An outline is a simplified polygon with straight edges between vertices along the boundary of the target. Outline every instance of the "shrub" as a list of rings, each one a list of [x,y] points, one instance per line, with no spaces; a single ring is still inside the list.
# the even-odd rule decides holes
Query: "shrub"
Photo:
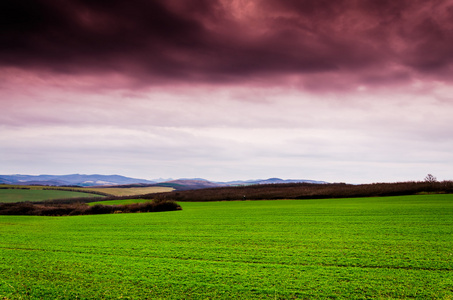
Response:
[[[244,200],[244,196],[249,200],[274,199],[305,199],[338,198],[362,197],[385,196],[412,195],[419,193],[453,193],[453,181],[447,181],[439,182],[408,182],[386,183],[379,183],[355,185],[342,183],[322,184],[298,183],[257,185],[233,187],[224,187],[193,190],[153,194],[142,196],[144,198],[153,198],[158,201],[162,201],[171,200],[179,202],[189,201],[193,202],[198,201],[217,201]]]
[[[46,204],[39,204],[27,202],[15,203],[8,203],[0,204],[0,215],[27,215],[50,216],[68,216],[94,214],[108,214],[121,212],[125,213],[144,212],[156,212],[165,211],[180,210],[181,208],[175,201],[166,201],[162,202],[150,201],[151,202],[129,204],[127,205],[99,205],[89,206],[83,203],[61,204],[48,203]]]

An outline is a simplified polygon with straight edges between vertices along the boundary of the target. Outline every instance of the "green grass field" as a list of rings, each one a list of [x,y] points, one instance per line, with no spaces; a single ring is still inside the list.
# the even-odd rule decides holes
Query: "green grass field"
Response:
[[[125,205],[135,203],[143,203],[153,201],[149,199],[126,199],[122,200],[110,200],[104,201],[92,202],[86,203],[91,206],[96,205]]]
[[[38,201],[42,201],[56,199],[74,198],[85,197],[103,197],[98,195],[80,192],[67,191],[59,190],[52,190],[32,189],[28,190],[20,189],[0,189],[0,203],[21,202],[28,201],[33,202]]]
[[[96,188],[84,188],[85,190],[105,193],[114,196],[128,196],[141,195],[153,193],[158,193],[169,192],[174,190],[174,188],[169,187],[151,186],[153,187],[149,187],[115,188],[108,188],[104,187],[104,188],[100,187]]]
[[[234,202],[182,203],[183,211],[155,213],[51,217],[0,216],[0,299],[301,299],[453,299],[453,195],[421,195],[400,197],[312,200],[242,201]]]

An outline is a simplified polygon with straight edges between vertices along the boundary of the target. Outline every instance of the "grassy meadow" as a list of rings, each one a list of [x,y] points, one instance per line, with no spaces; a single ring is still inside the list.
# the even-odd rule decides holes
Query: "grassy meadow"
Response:
[[[157,213],[95,215],[64,217],[0,216],[0,299],[442,299],[453,299],[453,194],[387,197],[303,200],[291,200],[182,203],[183,211]]]
[[[108,200],[106,201],[90,202],[86,204],[90,206],[99,205],[125,205],[135,203],[143,203],[151,201],[148,199],[124,199],[122,200]]]
[[[155,193],[159,193],[170,192],[174,190],[174,188],[168,187],[153,186],[149,187],[74,187],[52,186],[16,185],[0,185],[0,190],[37,190],[60,191],[66,191],[96,194],[108,196],[128,196],[141,195]]]
[[[63,190],[47,190],[34,188],[32,189],[0,189],[0,203],[5,203],[22,202],[26,201],[35,202],[56,199],[81,198],[79,197],[102,197],[101,195],[97,195],[84,192],[71,191]]]
[[[92,191],[99,191],[106,194],[114,196],[130,196],[148,194],[155,193],[159,193],[170,192],[174,190],[174,188],[168,187],[153,186],[151,187],[142,187],[120,188],[113,188],[109,187],[109,188],[104,187],[94,188],[84,188],[84,189]]]

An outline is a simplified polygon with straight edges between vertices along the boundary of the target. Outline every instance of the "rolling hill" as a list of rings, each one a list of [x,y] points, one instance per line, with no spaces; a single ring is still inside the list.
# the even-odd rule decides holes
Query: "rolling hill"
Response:
[[[167,179],[166,181],[154,180],[149,180],[134,178],[117,175],[101,175],[97,174],[87,175],[81,174],[59,175],[24,175],[18,174],[16,175],[0,175],[0,184],[25,185],[63,186],[79,186],[83,187],[104,186],[133,187],[158,186],[167,187],[171,187],[177,190],[185,190],[211,188],[216,187],[239,186],[270,184],[293,183],[314,183],[321,184],[327,182],[301,179],[286,179],[274,178],[242,181],[240,180],[224,182],[215,182],[200,178],[195,178]]]
[[[40,185],[63,186],[73,185],[78,186],[88,186],[111,185],[120,185],[137,183],[154,184],[154,181],[127,177],[118,175],[101,175],[95,174],[91,175],[75,174],[68,175],[0,175],[0,184],[31,185]]]

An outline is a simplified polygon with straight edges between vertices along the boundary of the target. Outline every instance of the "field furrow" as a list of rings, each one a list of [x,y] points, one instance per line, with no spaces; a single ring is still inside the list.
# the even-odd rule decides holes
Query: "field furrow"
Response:
[[[59,217],[0,216],[0,299],[45,299],[49,298],[70,299],[116,299],[120,298],[139,299],[377,299],[450,299],[453,295],[453,195],[425,195],[397,197],[315,200],[295,200],[183,203],[183,210],[175,212]]]

